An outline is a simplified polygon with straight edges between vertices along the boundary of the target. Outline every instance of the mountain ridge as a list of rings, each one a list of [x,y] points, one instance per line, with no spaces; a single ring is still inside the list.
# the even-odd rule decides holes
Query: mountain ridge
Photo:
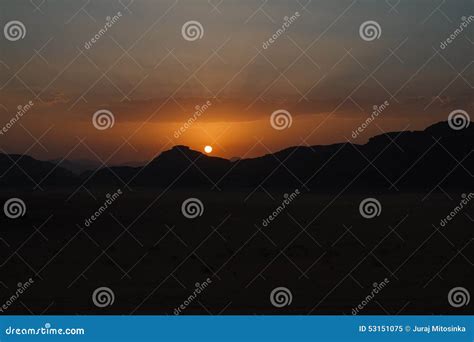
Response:
[[[0,181],[0,185],[14,185],[20,183],[33,184],[38,182],[53,186],[84,184],[88,187],[107,185],[121,186],[125,183],[131,186],[182,187],[209,187],[213,189],[246,187],[299,188],[308,190],[325,189],[337,190],[345,187],[383,189],[397,192],[399,188],[414,189],[427,189],[438,186],[442,183],[449,188],[471,187],[474,170],[474,159],[471,154],[474,147],[474,127],[470,125],[462,130],[453,130],[447,122],[439,122],[421,131],[390,132],[371,137],[366,144],[356,144],[349,142],[326,145],[304,146],[292,146],[276,152],[253,158],[242,159],[233,162],[224,158],[206,155],[182,145],[178,145],[162,153],[142,167],[122,166],[106,167],[95,171],[87,171],[78,176],[63,168],[47,162],[42,162],[28,156],[14,155],[0,155]],[[17,160],[28,170],[35,163],[34,177],[29,175],[29,171],[21,170],[14,175],[10,174],[15,165],[8,165],[8,159]]]

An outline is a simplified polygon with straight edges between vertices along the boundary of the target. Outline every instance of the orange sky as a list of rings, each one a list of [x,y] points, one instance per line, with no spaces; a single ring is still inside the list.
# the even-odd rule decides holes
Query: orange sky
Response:
[[[0,137],[2,151],[10,153],[26,153],[41,159],[52,159],[57,157],[99,159],[110,164],[148,160],[161,151],[179,143],[201,151],[205,145],[213,145],[213,155],[228,157],[253,157],[296,145],[312,145],[351,141],[362,143],[385,131],[422,129],[435,122],[445,120],[452,110],[460,108],[469,112],[473,106],[474,70],[471,66],[473,25],[451,45],[438,53],[439,45],[459,24],[461,16],[470,10],[468,3],[445,4],[442,9],[451,22],[438,13],[428,16],[433,10],[429,4],[403,4],[395,14],[387,4],[354,4],[350,1],[315,2],[303,8],[296,2],[266,4],[260,11],[260,3],[251,0],[221,4],[218,12],[208,4],[188,1],[135,2],[129,9],[114,1],[95,2],[86,7],[86,13],[75,3],[56,3],[45,6],[40,18],[28,1],[9,1],[7,19],[25,22],[27,33],[24,39],[14,42],[1,39],[0,76],[0,127],[5,125],[14,117],[18,106],[33,101],[34,106]],[[378,21],[382,26],[381,38],[368,43],[359,37],[359,25],[369,19]],[[190,20],[198,20],[203,26],[202,38],[191,42],[182,38],[182,25]],[[100,110],[109,110],[113,115],[115,125],[105,130],[96,129],[92,122],[93,114]],[[291,114],[292,126],[283,130],[273,129],[270,116],[279,109]],[[388,106],[355,140],[350,135],[373,113],[373,107],[386,102]],[[123,13],[106,33],[88,49],[83,46],[103,28],[107,17]],[[281,36],[266,48],[262,45],[297,11],[298,16]],[[203,106],[208,100],[212,104],[177,136],[176,132],[195,116],[196,106]]]

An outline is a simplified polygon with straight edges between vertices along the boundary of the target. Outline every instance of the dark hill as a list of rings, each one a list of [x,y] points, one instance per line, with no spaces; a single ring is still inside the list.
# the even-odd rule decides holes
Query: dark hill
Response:
[[[133,186],[226,188],[254,187],[296,189],[315,191],[363,190],[368,188],[376,190],[404,191],[431,190],[439,186],[444,189],[452,188],[469,190],[473,188],[474,160],[472,153],[474,145],[474,125],[459,131],[450,128],[447,122],[440,122],[422,131],[393,132],[373,137],[364,145],[353,144],[349,142],[325,146],[293,147],[257,158],[244,159],[233,162],[226,159],[208,156],[184,146],[176,146],[162,153],[143,167],[112,167],[83,173],[80,180],[90,187],[105,185],[123,186],[123,182]],[[14,155],[1,155],[0,160],[0,171],[3,175],[0,179],[2,185],[22,185],[35,186],[34,182],[49,185],[65,185],[76,184],[79,179],[70,172],[51,163],[38,161],[30,157]],[[19,162],[15,166],[12,160]]]
[[[257,158],[239,160],[233,163],[225,159],[208,156],[184,146],[176,146],[172,149],[163,153],[141,169],[112,168],[112,171],[131,184],[141,186],[180,187],[185,186],[230,188],[263,186],[272,188],[305,189],[312,191],[349,189],[356,190],[370,188],[384,190],[430,190],[439,184],[446,188],[472,188],[474,168],[474,158],[471,154],[474,146],[474,126],[458,131],[452,130],[445,121],[429,127],[423,131],[393,132],[373,137],[364,145],[345,143],[326,146],[293,147]],[[91,179],[91,184],[100,184],[105,182],[105,178],[118,184],[116,176],[110,175],[111,171],[103,170]]]
[[[3,187],[25,187],[30,188],[46,186],[54,186],[73,185],[77,183],[79,179],[71,172],[50,162],[36,160],[30,156],[13,154],[9,155],[5,154],[0,154],[0,185]]]

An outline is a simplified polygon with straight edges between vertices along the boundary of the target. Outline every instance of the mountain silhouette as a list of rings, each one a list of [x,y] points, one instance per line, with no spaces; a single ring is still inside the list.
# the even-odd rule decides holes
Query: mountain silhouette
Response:
[[[291,147],[275,153],[256,158],[232,160],[209,156],[185,146],[176,146],[162,153],[143,167],[120,166],[85,172],[79,176],[51,163],[38,161],[26,156],[0,156],[0,172],[7,170],[5,177],[1,177],[1,184],[15,185],[34,184],[29,177],[46,185],[86,184],[91,187],[106,185],[122,186],[125,181],[129,186],[184,187],[198,187],[224,189],[261,186],[267,188],[299,189],[308,191],[339,190],[363,190],[368,188],[393,191],[430,190],[439,186],[443,188],[473,188],[474,158],[472,154],[474,143],[474,129],[473,125],[461,130],[451,129],[447,122],[440,122],[420,131],[391,132],[373,137],[365,144],[361,145],[348,142],[324,146],[305,146]],[[17,166],[11,160],[19,160]]]
[[[40,161],[26,155],[10,154],[0,154],[0,186],[5,187],[35,187],[38,185],[55,186],[72,185],[76,184],[79,180],[72,172],[64,168],[58,166],[54,163],[46,161]]]
[[[52,163],[72,172],[73,173],[79,175],[84,172],[87,171],[98,169],[102,167],[101,163],[97,161],[86,159],[75,159],[75,160],[56,158],[58,159],[48,160]]]

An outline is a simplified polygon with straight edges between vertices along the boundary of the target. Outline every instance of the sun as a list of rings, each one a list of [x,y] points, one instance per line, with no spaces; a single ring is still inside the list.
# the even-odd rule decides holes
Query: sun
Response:
[[[205,153],[209,153],[208,154],[212,152],[213,149],[212,146],[208,145],[207,144],[204,148]]]

